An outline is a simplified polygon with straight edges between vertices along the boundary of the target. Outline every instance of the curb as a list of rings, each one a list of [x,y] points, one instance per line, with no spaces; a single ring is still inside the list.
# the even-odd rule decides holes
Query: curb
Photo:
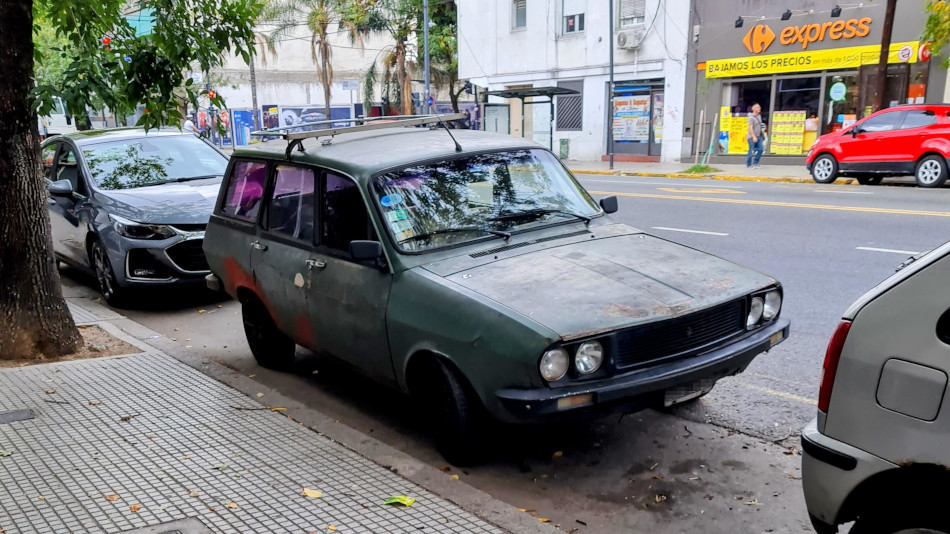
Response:
[[[789,177],[774,177],[747,175],[709,174],[677,173],[616,171],[570,169],[573,174],[581,174],[615,176],[638,177],[682,178],[691,179],[733,181],[788,183],[814,183],[812,179]],[[848,185],[857,184],[856,180],[848,178],[842,178],[831,184],[820,184],[824,185]]]
[[[262,398],[255,395],[263,388],[260,383],[211,359],[192,354],[170,339],[130,319],[123,317],[119,319],[104,319],[94,323],[115,336],[141,349],[149,349],[163,353],[240,392],[261,405],[286,407],[285,416],[363,456],[443,499],[484,520],[511,533],[542,534],[564,533],[552,524],[546,524],[485,492],[463,482],[451,479],[448,475],[429,465],[370,436],[349,427],[319,411],[272,390],[266,390]],[[81,297],[73,297],[68,300],[74,305],[99,316],[103,310],[112,313],[108,308]]]

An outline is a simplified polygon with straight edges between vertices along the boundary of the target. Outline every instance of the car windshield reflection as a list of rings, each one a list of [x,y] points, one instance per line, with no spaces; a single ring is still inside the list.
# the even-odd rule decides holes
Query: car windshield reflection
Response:
[[[145,137],[105,143],[99,143],[82,147],[93,181],[98,188],[108,190],[126,189],[175,182],[223,176],[227,165],[227,158],[195,136],[177,136]]]
[[[519,150],[472,155],[459,159],[412,166],[378,176],[372,183],[387,228],[400,249],[407,252],[422,252],[477,239],[496,238],[562,221],[587,221],[601,212],[596,203],[570,175],[553,155],[543,150]]]

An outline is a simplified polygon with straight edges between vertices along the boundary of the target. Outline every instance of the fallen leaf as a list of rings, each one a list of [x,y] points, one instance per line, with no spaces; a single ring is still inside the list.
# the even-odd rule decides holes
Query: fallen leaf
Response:
[[[527,512],[527,509],[522,508],[518,508],[519,511],[522,512]]]
[[[190,459],[190,455],[183,456],[182,460],[186,460]]]
[[[206,310],[202,309],[199,309],[197,313],[200,314],[206,313]]]
[[[667,495],[657,494],[655,496],[655,502],[658,503],[663,502],[667,500]]]
[[[9,457],[12,453],[11,451],[1,450],[0,451],[0,457]]]
[[[689,479],[690,481],[694,481],[699,479],[699,477],[690,477]]]
[[[55,390],[45,390],[45,392],[47,395],[51,395],[56,393]]]
[[[209,509],[211,511],[215,511],[216,507],[214,506],[209,506],[208,510]]]
[[[134,414],[132,415],[124,416],[120,418],[120,421],[123,422],[129,422],[132,418],[136,416],[138,414]]]
[[[228,466],[224,464],[219,465],[215,466],[218,470],[223,471],[227,470],[228,468]]]
[[[312,373],[313,375],[317,375],[319,372],[319,370],[313,370]]]
[[[98,406],[102,404],[102,402],[100,401],[89,401],[88,404],[90,406]]]
[[[192,497],[197,497],[199,496],[199,492],[196,490],[192,490],[189,492],[189,496]]]
[[[339,530],[332,524],[327,526],[327,529],[331,531],[335,531]]]
[[[239,508],[238,507],[238,505],[234,502],[229,500],[227,503],[228,508],[235,509]]]
[[[543,518],[542,516],[542,518],[538,518],[538,522],[539,521],[543,523],[547,523],[551,521],[547,518]]]
[[[265,395],[261,392],[258,392],[256,395],[256,397],[260,398],[264,396]]]
[[[272,407],[270,410],[270,411],[275,412],[282,412],[286,411],[286,408],[282,407]]]
[[[256,377],[256,374],[252,374],[248,375],[249,378],[253,378]]]
[[[449,477],[452,478],[454,480],[459,480],[459,476],[457,474],[453,474]]]
[[[191,345],[186,345],[185,348],[193,348],[193,346]]]
[[[134,513],[138,512],[141,509],[142,505],[140,504],[135,504],[131,506],[130,510]]]
[[[45,497],[41,495],[37,498],[39,498],[39,500],[45,500]]]
[[[404,495],[394,495],[385,500],[383,505],[399,505],[407,507],[411,506],[415,501],[415,499]]]
[[[657,480],[663,480],[663,476],[661,475],[654,475],[652,478],[652,479]]]
[[[438,467],[438,469],[443,472],[447,472],[451,470],[452,469],[448,466],[442,466]]]
[[[222,305],[217,305],[217,308],[220,308],[218,309],[222,308]]]
[[[119,499],[119,496],[115,494],[113,494],[106,496],[105,499],[111,502],[113,502]]]
[[[301,494],[306,497],[313,498],[322,498],[322,492],[314,489],[304,488]]]
[[[563,456],[563,451],[557,451],[553,453],[552,458],[553,459],[559,458]]]
[[[742,503],[745,505],[747,505],[751,506],[761,504],[756,500],[758,499],[753,499],[753,500],[745,502]]]
[[[174,328],[174,331],[179,331],[179,328]]]

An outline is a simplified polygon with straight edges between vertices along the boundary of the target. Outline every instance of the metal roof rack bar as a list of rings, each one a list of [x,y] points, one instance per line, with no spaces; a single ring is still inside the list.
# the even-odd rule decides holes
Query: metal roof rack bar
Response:
[[[366,118],[326,120],[253,132],[249,135],[258,136],[275,136],[291,142],[305,139],[336,136],[340,134],[374,130],[434,124],[463,119],[467,116],[463,113],[455,113],[451,114],[366,117]],[[330,128],[300,132],[287,130],[297,130],[302,127],[336,123],[340,122],[360,122],[364,124],[337,128]]]

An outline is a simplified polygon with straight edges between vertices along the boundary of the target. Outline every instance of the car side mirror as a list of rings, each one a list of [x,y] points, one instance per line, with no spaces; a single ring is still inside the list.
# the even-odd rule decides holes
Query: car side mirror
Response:
[[[349,252],[352,259],[358,262],[364,262],[373,261],[378,263],[383,256],[383,251],[381,243],[377,241],[359,240],[350,241],[349,248]]]
[[[860,128],[855,127],[857,128],[852,128],[851,133],[852,137],[856,137],[858,134],[863,133],[863,130]]]
[[[73,188],[71,182],[67,179],[62,179],[60,180],[54,181],[48,184],[47,188],[49,193],[54,196],[59,196],[64,197],[71,196],[73,192]]]
[[[616,196],[610,196],[600,199],[600,205],[606,214],[610,214],[614,213],[618,211],[618,200]]]

